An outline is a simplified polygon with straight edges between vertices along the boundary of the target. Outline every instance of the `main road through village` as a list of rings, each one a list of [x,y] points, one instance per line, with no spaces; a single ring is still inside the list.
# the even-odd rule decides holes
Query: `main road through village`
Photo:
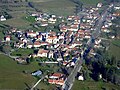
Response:
[[[62,90],[71,90],[72,87],[75,80],[75,76],[77,75],[77,71],[78,72],[81,70],[82,66],[82,64],[84,53],[87,53],[85,51],[88,49],[93,47],[94,45],[94,40],[100,35],[101,29],[101,28],[103,24],[106,19],[107,16],[109,12],[113,6],[113,5],[114,4],[110,5],[109,6],[102,14],[100,18],[99,18],[97,23],[95,27],[95,31],[92,33],[91,37],[88,41],[87,44],[87,48],[82,52],[81,57],[80,59],[79,57],[74,68],[71,72],[71,73],[67,78],[65,81],[63,87],[62,85]]]

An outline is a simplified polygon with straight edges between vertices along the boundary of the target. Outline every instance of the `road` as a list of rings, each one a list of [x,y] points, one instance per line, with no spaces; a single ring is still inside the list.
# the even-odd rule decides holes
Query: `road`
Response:
[[[96,26],[95,25],[95,30],[92,34],[91,38],[88,40],[87,44],[87,48],[86,48],[81,56],[82,56],[82,58],[77,60],[77,62],[74,68],[71,73],[65,81],[63,87],[62,85],[62,90],[71,90],[72,87],[75,80],[75,77],[78,71],[79,72],[80,71],[82,66],[81,65],[83,60],[83,56],[85,52],[86,53],[85,51],[90,48],[94,46],[94,40],[100,35],[102,24],[103,26],[103,23],[105,20],[109,10],[111,10],[112,7],[109,6],[101,16],[99,19],[99,20]]]
[[[42,78],[38,80],[30,90],[34,90],[35,88],[46,76],[43,76]]]

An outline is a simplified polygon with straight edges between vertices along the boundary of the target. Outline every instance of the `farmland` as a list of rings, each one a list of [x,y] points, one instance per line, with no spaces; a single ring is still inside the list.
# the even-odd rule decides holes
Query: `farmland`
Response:
[[[13,52],[12,55],[14,56],[18,55],[22,56],[26,56],[34,52],[33,51],[32,49],[18,49],[18,50]]]
[[[35,77],[31,76],[31,72],[35,71],[39,69],[43,70],[44,72],[43,71],[44,75],[46,72],[45,72],[46,70],[53,71],[51,72],[58,70],[58,66],[56,65],[51,65],[53,64],[47,65],[38,65],[38,62],[33,61],[32,63],[28,65],[24,65],[18,64],[10,58],[5,56],[1,54],[0,53],[0,58],[3,58],[1,59],[0,60],[0,89],[15,89],[20,90],[20,89],[22,90],[29,87],[29,88],[33,86],[37,80]],[[46,82],[42,82],[36,87],[41,88],[42,88],[46,90],[53,90],[54,86],[55,85],[46,84]],[[27,74],[23,73],[24,70],[25,72],[26,70]],[[54,67],[54,70],[53,69]]]
[[[110,45],[108,52],[109,56],[115,56],[119,61],[120,57],[120,53],[119,55],[120,51],[120,40],[113,40]]]
[[[100,2],[104,2],[104,0],[80,0],[83,4],[90,5],[95,5]]]
[[[26,87],[25,83],[29,85],[31,85],[36,81],[35,78],[34,78],[29,74],[23,74],[23,70],[30,71],[28,72],[33,72],[34,70],[39,69],[39,67],[37,63],[31,63],[33,64],[26,66],[28,65],[19,65],[14,61],[8,57],[5,56],[0,54],[0,59],[1,57],[0,62],[0,89],[22,89],[26,88]]]
[[[78,90],[79,87],[79,90],[119,90],[120,88],[120,86],[115,85],[111,83],[106,83],[101,81],[97,82],[93,81],[78,81],[76,80],[73,86],[72,90]]]

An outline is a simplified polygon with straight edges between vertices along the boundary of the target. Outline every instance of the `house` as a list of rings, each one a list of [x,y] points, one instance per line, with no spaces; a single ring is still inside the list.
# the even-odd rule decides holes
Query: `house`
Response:
[[[9,42],[11,38],[10,35],[9,35],[5,37],[5,41],[8,41]]]
[[[49,16],[51,16],[51,18],[56,18],[56,15],[53,14]]]
[[[120,16],[120,12],[115,12],[114,14],[113,12],[113,16]]]
[[[44,27],[47,26],[48,26],[48,21],[41,21],[41,24],[40,25]]]
[[[98,8],[102,7],[103,4],[102,3],[98,3],[97,6]]]
[[[63,61],[63,58],[62,57],[58,57],[57,60],[58,61]]]
[[[74,19],[73,18],[76,16],[68,16],[67,20],[69,21]]]
[[[38,16],[40,14],[36,13],[32,13],[31,16]]]
[[[68,27],[68,31],[78,31],[79,27],[79,24],[73,24]]]
[[[89,34],[87,34],[87,36],[86,34],[84,38],[88,39],[92,36]]]
[[[31,43],[27,43],[27,48],[32,48],[33,46],[33,44]]]
[[[57,36],[48,36],[48,38],[46,38],[46,42],[56,44],[58,41]]]
[[[37,48],[41,46],[41,43],[39,41],[35,41],[33,47]]]
[[[77,58],[73,58],[71,64],[71,66],[75,66],[75,64],[77,60]]]
[[[60,29],[61,32],[67,32],[67,26],[62,26]]]
[[[100,44],[101,43],[101,39],[97,39],[96,41],[95,39],[95,44]]]
[[[20,63],[26,62],[26,58],[17,58],[14,60]]]
[[[114,8],[115,10],[119,10],[120,8],[120,6],[115,6]]]
[[[77,41],[73,43],[72,42],[72,46],[73,48],[77,46],[81,46],[83,44],[81,42]]]
[[[0,17],[0,21],[6,21],[6,19],[3,15]]]
[[[59,35],[58,39],[64,39],[65,38],[64,35]]]
[[[21,40],[13,46],[15,46],[15,47],[19,48],[23,48],[24,46],[23,40],[22,42]]]
[[[28,36],[32,37],[36,37],[37,35],[37,33],[32,31],[28,32],[27,33],[27,37],[30,37]]]
[[[42,41],[43,40],[43,36],[41,35],[37,35],[37,40],[38,40]]]
[[[48,23],[54,24],[57,20],[55,19],[57,18],[49,18],[48,21]]]
[[[78,78],[78,80],[83,81],[84,79],[84,78],[81,74]]]
[[[78,34],[84,35],[85,33],[85,31],[83,30],[78,30]]]
[[[32,73],[33,76],[40,76],[42,73],[43,72],[39,70],[37,71]]]
[[[48,54],[48,58],[53,58],[54,54],[53,55],[53,51],[49,51]]]
[[[56,32],[49,30],[51,31],[47,34],[50,36],[56,36]]]
[[[39,50],[37,54],[37,57],[47,57],[48,55],[49,50],[48,52],[48,50],[40,49]]]
[[[110,31],[111,30],[107,30],[109,29],[105,27],[102,27],[101,31],[104,32],[109,33]]]
[[[63,85],[65,80],[65,78],[64,74],[60,73],[55,73],[51,75],[50,74],[48,81],[48,82],[52,84]]]
[[[11,31],[13,33],[15,33],[17,30],[17,28],[12,28]]]
[[[49,45],[49,43],[47,42],[41,42],[41,46]]]

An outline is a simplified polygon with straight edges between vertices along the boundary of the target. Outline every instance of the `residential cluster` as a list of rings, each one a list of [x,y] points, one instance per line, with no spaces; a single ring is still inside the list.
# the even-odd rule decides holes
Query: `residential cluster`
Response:
[[[66,17],[66,19],[60,16],[53,15],[49,15],[44,13],[34,13],[30,15],[37,18],[34,19],[41,24],[39,26],[46,27],[50,24],[55,24],[59,18],[61,19],[61,23],[59,25],[59,32],[55,32],[51,30],[45,32],[30,30],[25,30],[23,31],[16,28],[12,28],[9,32],[9,34],[5,36],[5,40],[6,42],[10,42],[12,41],[12,37],[10,36],[14,35],[18,40],[18,41],[14,43],[14,47],[19,48],[24,48],[37,49],[37,53],[33,53],[29,56],[33,56],[33,58],[40,58],[38,57],[45,58],[51,58],[58,62],[61,62],[63,66],[69,67],[74,66],[76,62],[79,58],[84,49],[84,47],[89,38],[91,38],[92,33],[95,29],[95,25],[97,24],[99,18],[101,18],[99,11],[102,7],[102,3],[98,3],[97,7],[84,8],[83,11],[86,14],[82,16],[79,16],[73,15]],[[65,79],[65,75],[61,73],[56,72],[49,76],[48,82],[54,84],[64,85],[63,84]],[[110,31],[109,28],[112,24],[111,20],[115,19],[116,15],[117,14],[109,14],[106,19],[106,20],[103,25],[101,31],[107,33],[111,32]],[[97,48],[102,47],[100,43],[101,43],[101,39],[100,38],[95,40],[95,44],[94,47]],[[95,55],[94,51],[91,51],[91,54]],[[4,18],[5,17],[1,16],[1,20],[4,20]],[[16,59],[18,61],[22,59]],[[114,36],[110,36],[113,38],[114,38]]]

